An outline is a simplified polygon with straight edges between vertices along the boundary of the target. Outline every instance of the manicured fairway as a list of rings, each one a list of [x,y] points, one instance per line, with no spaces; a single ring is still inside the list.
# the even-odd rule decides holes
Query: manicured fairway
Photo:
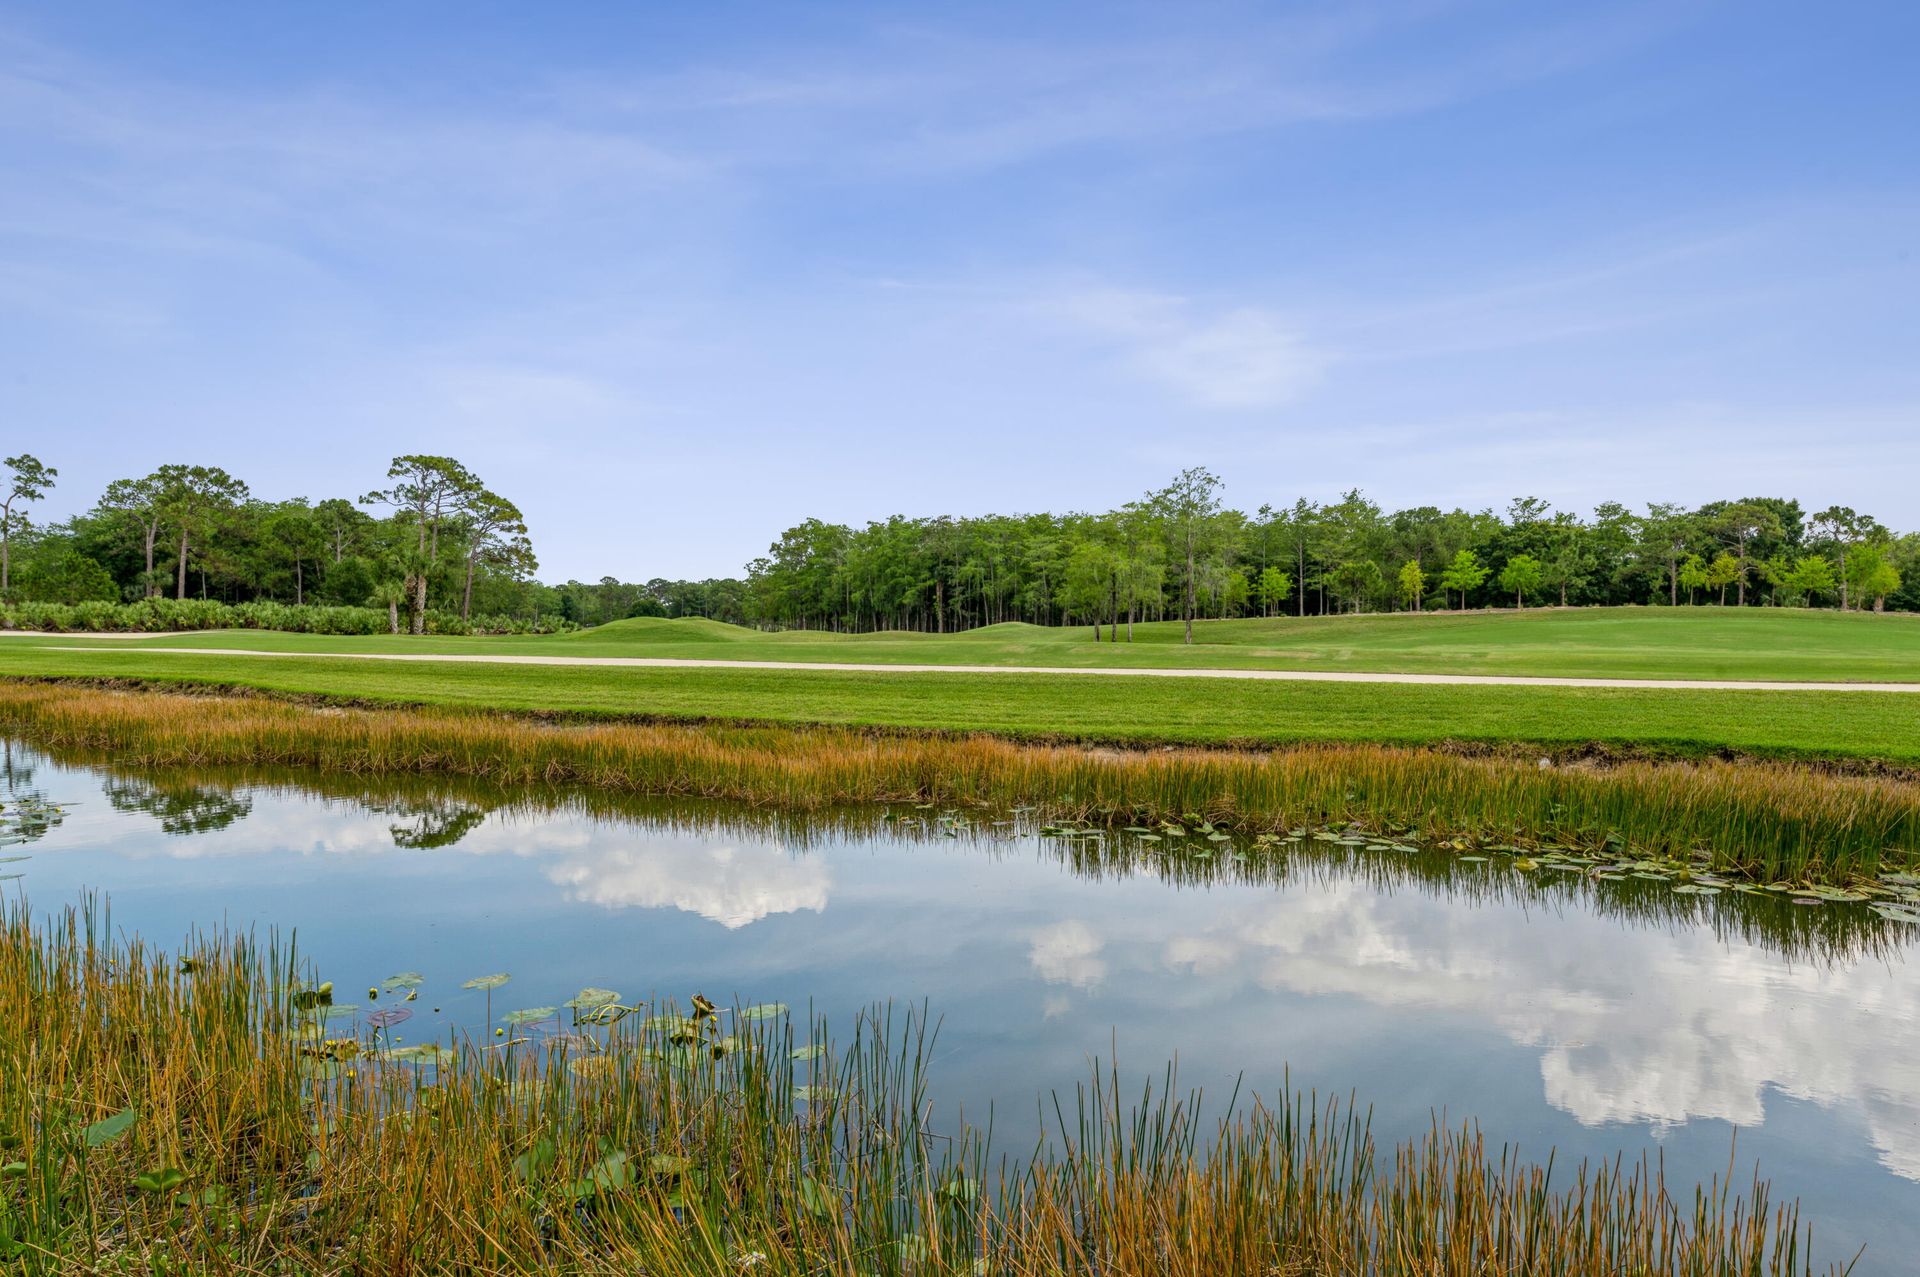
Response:
[[[988,731],[1017,736],[1143,742],[1448,741],[1573,746],[1591,743],[1685,754],[1721,751],[1920,762],[1920,704],[1906,694],[1773,691],[1707,692],[1548,688],[1229,682],[1199,679],[1094,679],[1024,675],[512,666],[145,654],[137,646],[76,653],[12,643],[0,648],[0,675],[119,677],[229,685],[382,701],[522,710]]]
[[[1280,669],[1534,676],[1920,682],[1920,617],[1787,609],[1685,607],[1545,610],[1199,622],[1194,646],[1183,646],[1178,623],[1139,624],[1133,643],[1092,642],[1090,629],[1001,625],[958,635],[765,633],[703,621],[633,620],[571,635],[517,638],[337,637],[246,631],[197,633],[168,638],[110,640],[114,646],[236,647],[264,651],[504,653],[866,663]],[[109,641],[73,635],[46,639],[14,637],[0,641],[0,669],[18,647]]]

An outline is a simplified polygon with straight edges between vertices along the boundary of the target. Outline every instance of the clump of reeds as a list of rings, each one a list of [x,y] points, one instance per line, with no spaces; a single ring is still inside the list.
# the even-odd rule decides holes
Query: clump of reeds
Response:
[[[1254,753],[1171,749],[1136,753],[1019,744],[991,738],[931,738],[865,734],[842,729],[620,724],[549,724],[509,715],[440,710],[318,709],[257,698],[118,692],[15,682],[0,684],[0,729],[49,748],[90,751],[126,766],[259,765],[310,768],[355,775],[449,774],[514,785],[559,783],[667,796],[699,796],[799,808],[877,801],[925,801],[1008,806],[1036,802],[1069,819],[1152,821],[1192,814],[1245,831],[1338,821],[1507,840],[1551,841],[1679,858],[1705,852],[1713,869],[1775,880],[1851,880],[1908,863],[1920,845],[1920,786],[1896,779],[1838,776],[1787,763],[1631,762],[1607,768],[1541,767],[1530,761],[1462,757],[1420,748],[1333,745]]]
[[[110,946],[89,910],[37,926],[15,905],[0,916],[0,1259],[18,1271],[719,1273],[1040,1274],[1360,1273],[1398,1275],[1670,1273],[1759,1277],[1810,1273],[1810,1236],[1758,1180],[1741,1193],[1722,1180],[1675,1196],[1656,1164],[1584,1166],[1564,1174],[1485,1145],[1473,1128],[1442,1128],[1394,1149],[1376,1146],[1362,1111],[1287,1092],[1203,1121],[1197,1097],[1177,1098],[1172,1077],[1130,1106],[1112,1073],[1053,1106],[1058,1127],[1026,1157],[994,1162],[977,1132],[934,1128],[924,1065],[932,1044],[925,1016],[865,1015],[842,1046],[781,1014],[731,1015],[697,999],[686,1016],[598,1003],[563,1032],[403,1046],[355,1021],[327,1026],[325,993],[276,945],[201,936],[178,959],[133,941]]]

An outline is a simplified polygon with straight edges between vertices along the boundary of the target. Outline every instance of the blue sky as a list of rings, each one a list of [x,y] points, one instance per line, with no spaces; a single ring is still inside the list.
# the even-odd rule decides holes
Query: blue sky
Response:
[[[224,465],[264,496],[360,494],[398,451],[456,454],[528,512],[547,579],[731,573],[799,518],[1111,507],[1196,462],[1215,468],[1243,509],[1360,487],[1385,504],[1495,505],[1526,492],[1566,507],[1769,493],[1857,505],[1902,528],[1920,527],[1920,74],[1920,6],[1906,3],[1412,3],[1069,5],[0,4],[0,416],[7,442],[61,468],[48,516],[83,508],[107,481],[174,460]]]

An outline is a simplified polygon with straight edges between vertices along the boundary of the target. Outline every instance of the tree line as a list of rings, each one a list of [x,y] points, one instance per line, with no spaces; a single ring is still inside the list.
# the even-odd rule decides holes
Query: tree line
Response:
[[[1219,478],[1204,468],[1186,469],[1165,486],[1108,512],[883,519],[857,528],[811,518],[785,531],[739,578],[543,583],[522,513],[455,458],[412,454],[392,459],[384,486],[359,496],[263,502],[220,467],[178,464],[110,484],[88,513],[40,526],[29,517],[59,473],[27,454],[6,459],[0,503],[0,596],[10,603],[192,599],[384,608],[394,631],[424,632],[432,616],[498,615],[592,626],[633,616],[702,617],[767,628],[952,632],[1008,621],[1088,625],[1097,637],[1117,639],[1143,620],[1215,618],[1541,605],[1788,606],[1920,610],[1920,534],[1897,534],[1871,516],[1837,505],[1809,514],[1792,498],[1754,497],[1699,505],[1602,503],[1585,516],[1521,496],[1499,513],[1427,506],[1388,511],[1355,489],[1335,501],[1261,505],[1250,514],[1227,505]]]
[[[735,620],[785,627],[954,631],[1007,621],[1087,625],[1113,639],[1139,621],[1173,619],[1220,618],[1503,606],[1627,604],[1920,609],[1920,535],[1897,535],[1874,518],[1838,505],[1808,515],[1797,500],[1769,497],[1716,501],[1694,508],[1659,502],[1638,511],[1606,501],[1585,517],[1531,497],[1516,498],[1501,513],[1423,506],[1389,512],[1354,489],[1327,503],[1262,504],[1251,514],[1226,506],[1218,476],[1198,467],[1185,471],[1165,487],[1105,513],[885,520],[858,529],[811,519],[787,530],[749,569]]]
[[[5,489],[0,494],[0,596],[8,605],[117,603],[163,599],[245,605],[261,602],[385,609],[393,632],[424,633],[435,610],[468,622],[477,614],[536,617],[546,602],[532,578],[538,564],[520,509],[454,458],[419,454],[394,457],[386,472],[387,485],[355,497],[256,499],[245,482],[217,466],[166,463],[147,475],[113,480],[87,513],[42,526],[31,518],[32,507],[56,485],[59,471],[27,453],[3,460]]]

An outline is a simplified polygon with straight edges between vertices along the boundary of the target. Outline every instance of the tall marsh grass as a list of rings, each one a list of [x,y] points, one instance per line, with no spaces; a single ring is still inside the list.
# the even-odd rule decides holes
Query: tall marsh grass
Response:
[[[841,1043],[787,1015],[596,1013],[563,1031],[392,1048],[381,1030],[308,1022],[319,991],[278,944],[202,935],[177,955],[124,938],[86,907],[37,925],[18,904],[0,913],[0,1259],[20,1272],[369,1273],[1299,1274],[1776,1277],[1813,1271],[1796,1207],[1772,1203],[1765,1183],[1668,1186],[1657,1162],[1552,1168],[1486,1145],[1473,1128],[1441,1126],[1397,1148],[1376,1145],[1363,1110],[1292,1093],[1232,1103],[1212,1119],[1172,1079],[1131,1101],[1112,1072],[1051,1103],[1055,1129],[1034,1149],[996,1160],[980,1131],[937,1129],[927,1100],[932,1039],[925,1016],[866,1015]]]
[[[1773,880],[1851,880],[1910,863],[1920,844],[1920,785],[1897,778],[1838,776],[1787,763],[1629,762],[1603,768],[1464,757],[1414,748],[1339,745],[1256,753],[1170,749],[1137,753],[1017,744],[991,738],[923,738],[819,728],[550,723],[524,717],[449,710],[316,708],[262,698],[123,691],[21,682],[0,683],[0,730],[37,745],[87,753],[127,767],[278,765],[355,776],[454,775],[509,785],[566,784],[637,794],[718,798],[804,810],[851,803],[919,801],[998,806],[1040,804],[1062,820],[1149,821],[1195,815],[1245,832],[1332,821],[1413,827],[1426,835],[1545,841],[1683,858],[1705,851],[1715,869]]]

